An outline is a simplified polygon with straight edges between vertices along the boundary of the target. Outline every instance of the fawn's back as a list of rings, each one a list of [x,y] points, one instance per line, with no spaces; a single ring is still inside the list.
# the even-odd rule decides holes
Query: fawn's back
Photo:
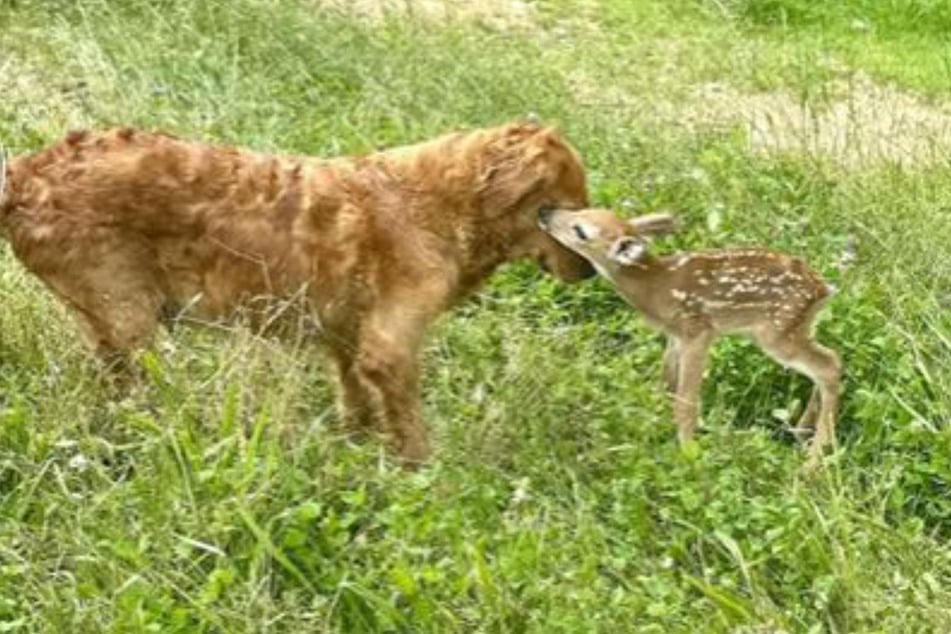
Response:
[[[635,264],[617,269],[610,277],[620,293],[651,322],[665,331],[680,330],[675,325],[710,328],[718,332],[735,332],[754,331],[765,327],[778,331],[785,331],[810,324],[817,311],[835,290],[801,260],[788,255],[763,249],[737,249],[680,254],[664,257],[647,257]]]

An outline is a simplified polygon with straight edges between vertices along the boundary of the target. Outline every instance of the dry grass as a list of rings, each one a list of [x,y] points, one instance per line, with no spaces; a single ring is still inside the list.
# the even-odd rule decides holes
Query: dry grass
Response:
[[[317,0],[318,6],[347,12],[375,22],[383,21],[390,16],[410,17],[428,22],[474,22],[489,27],[501,30],[534,26],[534,9],[531,3],[524,0]]]
[[[685,89],[648,91],[633,93],[625,87],[610,83],[600,84],[582,71],[575,71],[567,77],[573,93],[583,104],[619,109],[628,112],[633,118],[676,129],[690,135],[717,130],[726,131],[741,126],[746,129],[750,152],[761,155],[795,154],[827,160],[849,169],[860,169],[889,163],[906,167],[931,165],[944,160],[951,148],[951,101],[926,100],[912,91],[876,82],[865,73],[840,70],[838,78],[823,85],[822,98],[799,96],[788,90],[749,93],[723,82],[705,82]],[[673,74],[655,68],[659,84]]]
[[[848,168],[859,168],[888,163],[910,167],[930,164],[943,160],[951,146],[951,103],[928,103],[915,94],[891,85],[881,85],[862,73],[855,73],[828,86],[834,97],[824,104],[811,103],[785,91],[745,94],[727,85],[711,83],[700,86],[695,90],[684,115],[687,124],[698,127],[746,125],[751,151],[764,154],[794,153],[830,159]]]

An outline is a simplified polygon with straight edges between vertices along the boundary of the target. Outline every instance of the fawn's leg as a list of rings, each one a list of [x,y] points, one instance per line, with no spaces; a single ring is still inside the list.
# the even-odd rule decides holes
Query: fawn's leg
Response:
[[[817,466],[826,446],[835,446],[835,424],[840,401],[842,364],[838,354],[810,339],[808,351],[803,355],[808,358],[808,364],[811,372],[810,376],[819,387],[820,394],[819,398],[820,404],[816,427],[816,432],[810,452],[809,461],[810,466]]]
[[[804,438],[812,432],[816,424],[821,404],[821,390],[815,385],[812,390],[808,401],[794,428],[790,431],[799,438]]]
[[[700,408],[701,388],[705,364],[708,351],[712,338],[709,334],[704,333],[696,336],[681,338],[679,344],[677,387],[674,397],[674,415],[678,430],[678,438],[681,444],[685,444],[691,440]]]
[[[798,331],[776,339],[761,342],[765,351],[782,364],[808,376],[814,383],[818,392],[819,409],[816,426],[816,431],[809,454],[808,468],[817,466],[825,447],[835,443],[835,422],[840,394],[842,365],[837,353],[815,341],[812,336],[804,331]]]
[[[671,395],[676,394],[677,390],[679,368],[678,365],[680,344],[676,337],[672,336],[668,336],[663,359],[663,380],[665,388]]]

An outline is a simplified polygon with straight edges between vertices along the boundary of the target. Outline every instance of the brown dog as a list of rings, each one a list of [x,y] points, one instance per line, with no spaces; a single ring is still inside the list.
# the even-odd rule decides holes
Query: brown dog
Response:
[[[358,429],[376,429],[388,435],[404,459],[415,463],[428,455],[426,432],[421,419],[418,356],[425,328],[442,311],[477,288],[501,263],[531,257],[565,281],[575,281],[594,273],[585,260],[557,243],[537,227],[537,211],[542,204],[573,208],[587,205],[585,175],[578,155],[554,129],[516,123],[503,127],[452,134],[424,143],[363,156],[332,159],[270,156],[126,129],[97,134],[80,132],[41,152],[16,159],[7,167],[5,196],[0,201],[0,228],[21,261],[73,310],[87,342],[102,358],[115,361],[148,344],[162,316],[187,314],[203,320],[224,319],[258,299],[267,304],[299,297],[316,322],[339,372],[341,403],[346,421]]]

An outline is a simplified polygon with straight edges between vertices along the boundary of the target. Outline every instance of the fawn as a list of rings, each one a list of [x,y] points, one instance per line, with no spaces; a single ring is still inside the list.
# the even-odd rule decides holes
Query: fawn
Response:
[[[817,313],[836,291],[802,261],[785,254],[763,249],[719,250],[660,257],[648,253],[649,238],[674,232],[675,220],[670,214],[656,214],[623,220],[607,209],[564,210],[545,208],[539,212],[539,225],[560,243],[589,260],[598,271],[612,283],[629,304],[642,313],[650,325],[668,336],[662,372],[667,389],[674,395],[674,415],[681,444],[691,440],[700,407],[701,382],[708,350],[713,341],[722,334],[738,333],[750,336],[766,353],[783,365],[808,376],[816,386],[794,432],[816,428],[807,467],[817,466],[825,447],[835,442],[834,426],[839,397],[842,366],[838,354],[815,341],[813,330]]]

